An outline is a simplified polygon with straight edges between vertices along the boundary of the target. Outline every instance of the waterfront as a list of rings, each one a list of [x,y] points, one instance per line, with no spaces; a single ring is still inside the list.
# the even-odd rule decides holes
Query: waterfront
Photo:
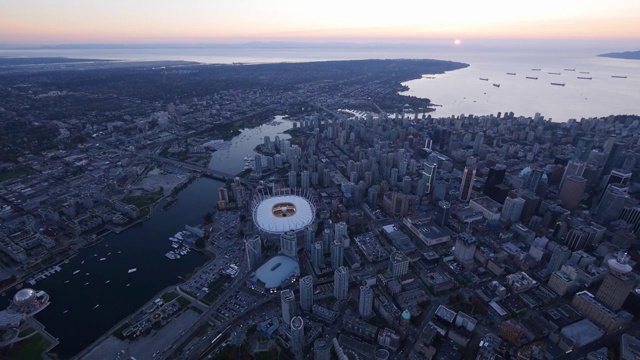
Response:
[[[178,260],[170,261],[163,254],[171,249],[168,237],[183,229],[185,224],[199,224],[202,220],[202,215],[212,210],[221,182],[206,178],[198,178],[179,193],[177,203],[166,211],[157,211],[150,219],[119,234],[109,234],[102,242],[82,250],[66,264],[61,264],[62,270],[35,284],[34,288],[45,290],[51,297],[51,305],[35,317],[46,326],[47,331],[59,339],[60,343],[53,351],[63,358],[71,357],[89,345],[118,322],[132,313],[166,287],[180,282],[179,276],[184,276],[208,260],[207,256],[194,251]],[[130,268],[137,268],[137,272],[127,273]],[[76,275],[72,273],[77,270],[81,270]]]
[[[282,116],[276,116],[273,120],[257,127],[242,129],[240,134],[232,139],[228,149],[220,150],[214,152],[209,163],[209,168],[231,174],[236,174],[242,171],[244,167],[244,157],[249,154],[252,159],[257,153],[253,150],[257,145],[263,143],[265,136],[269,136],[273,143],[277,135],[281,139],[289,139],[291,136],[283,132],[291,128],[293,123],[291,120],[286,119]]]

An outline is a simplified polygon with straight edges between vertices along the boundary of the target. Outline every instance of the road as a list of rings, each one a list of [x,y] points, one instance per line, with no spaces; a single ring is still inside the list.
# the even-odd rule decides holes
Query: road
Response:
[[[167,163],[177,167],[205,174],[214,178],[219,179],[225,181],[230,179],[234,179],[236,175],[227,173],[193,164],[173,159],[158,156],[150,155],[144,155],[144,157],[155,161]],[[254,187],[254,184],[246,180],[241,178],[241,183],[252,188]]]

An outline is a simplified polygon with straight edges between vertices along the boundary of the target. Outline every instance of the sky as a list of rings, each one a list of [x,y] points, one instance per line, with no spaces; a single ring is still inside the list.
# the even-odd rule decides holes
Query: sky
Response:
[[[466,40],[481,39],[561,39],[635,40],[640,43],[640,0],[385,0],[322,0],[107,0],[0,0],[0,44],[27,45],[52,44],[227,43],[254,41],[290,41],[323,42],[330,41],[375,42],[420,41],[426,39],[460,39],[463,45]]]

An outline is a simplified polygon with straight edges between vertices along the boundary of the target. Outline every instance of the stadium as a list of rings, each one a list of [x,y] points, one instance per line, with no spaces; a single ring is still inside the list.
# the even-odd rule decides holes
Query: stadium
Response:
[[[305,227],[313,222],[315,218],[316,209],[313,203],[313,199],[309,193],[285,188],[276,190],[273,194],[265,193],[260,193],[253,198],[251,206],[252,212],[252,216],[254,223],[264,238],[273,240],[278,239],[280,235],[287,231],[293,231],[298,235],[303,231]]]

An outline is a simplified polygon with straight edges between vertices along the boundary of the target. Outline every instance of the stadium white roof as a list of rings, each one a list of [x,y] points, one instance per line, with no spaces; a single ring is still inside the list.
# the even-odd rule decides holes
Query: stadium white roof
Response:
[[[301,230],[312,222],[315,216],[315,208],[307,198],[294,195],[282,195],[278,196],[268,197],[259,202],[253,209],[253,219],[257,227],[262,231],[275,234],[283,233],[290,230],[297,231]],[[292,204],[295,208],[295,213],[287,216],[277,216],[274,212],[274,208],[280,204]]]

